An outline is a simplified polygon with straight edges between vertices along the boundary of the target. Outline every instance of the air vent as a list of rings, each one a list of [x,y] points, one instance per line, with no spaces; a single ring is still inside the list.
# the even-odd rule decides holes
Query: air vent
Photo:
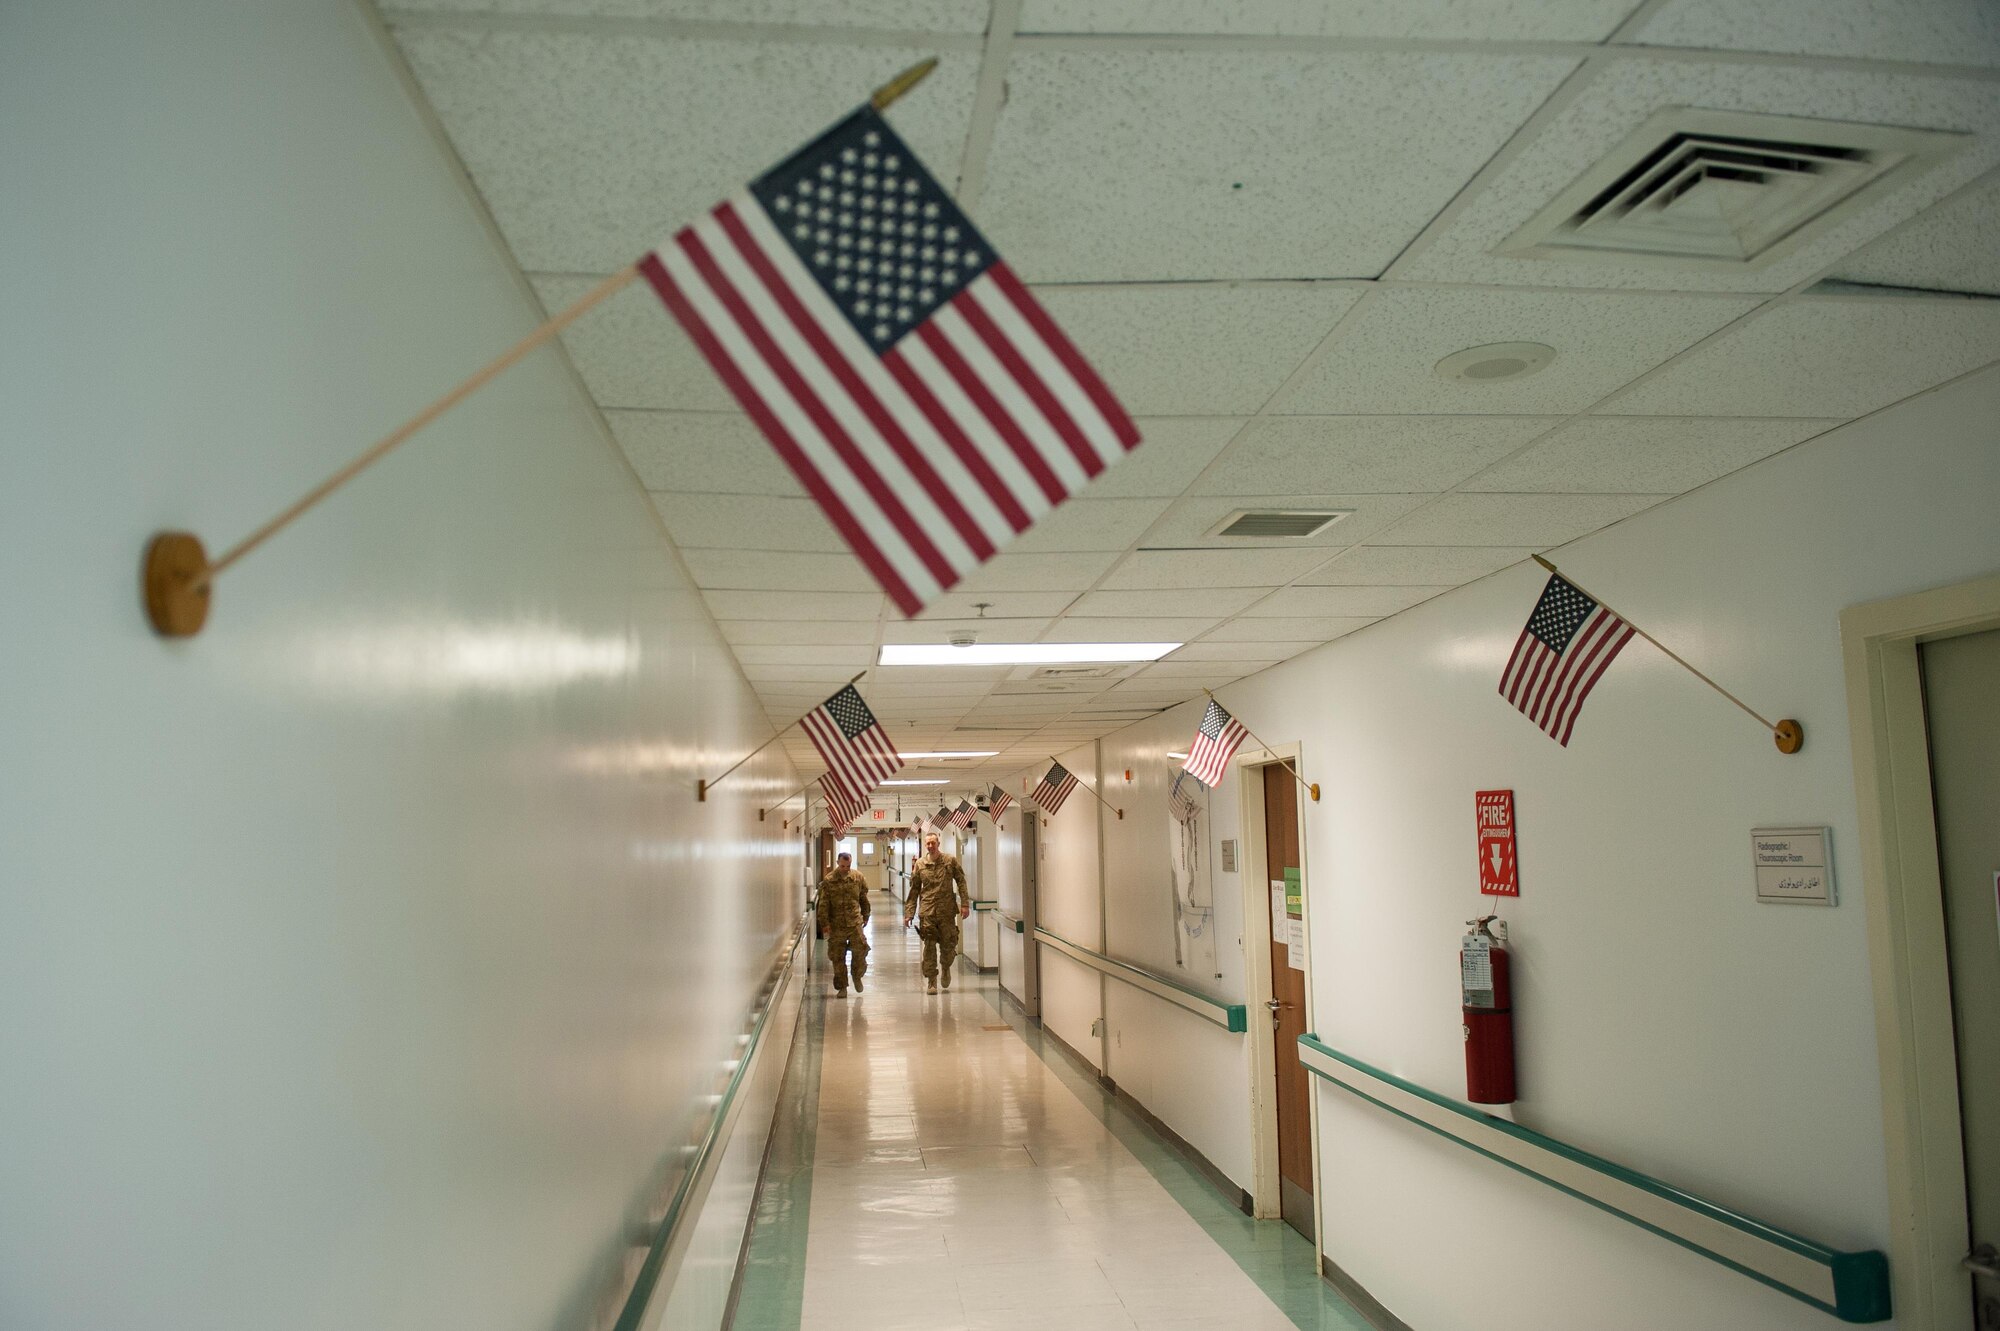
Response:
[[[1677,108],[1660,112],[1579,178],[1494,252],[1511,257],[1599,260],[1734,269],[1759,266],[1778,258],[1891,186],[1904,184],[1962,147],[1969,135],[1792,118]]]
[[[1239,510],[1228,515],[1203,534],[1210,537],[1241,539],[1300,539],[1312,537],[1347,515],[1351,510]]]

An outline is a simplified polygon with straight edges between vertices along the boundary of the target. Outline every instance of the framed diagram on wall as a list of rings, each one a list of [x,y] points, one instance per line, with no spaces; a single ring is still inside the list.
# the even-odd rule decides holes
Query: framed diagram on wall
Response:
[[[1193,974],[1217,977],[1212,874],[1206,840],[1209,805],[1209,790],[1184,771],[1176,773],[1168,798],[1165,825],[1174,926],[1176,966]]]

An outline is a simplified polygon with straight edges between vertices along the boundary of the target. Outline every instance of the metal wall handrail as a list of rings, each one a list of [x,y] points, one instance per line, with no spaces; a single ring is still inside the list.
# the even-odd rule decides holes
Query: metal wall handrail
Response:
[[[1001,910],[999,913],[1003,922],[1014,932],[1018,934],[1025,934],[1025,922],[1022,917]]]
[[[1341,1053],[1309,1033],[1299,1037],[1300,1060],[1308,1070],[1359,1098],[1850,1323],[1882,1322],[1891,1316],[1888,1260],[1881,1251],[1843,1252],[1805,1239],[1545,1135],[1438,1094]]]
[[[1035,932],[1036,940],[1091,968],[1179,1007],[1234,1033],[1247,1031],[1246,1005],[1227,1003],[1202,993],[1171,978],[1074,943],[1038,926]]]

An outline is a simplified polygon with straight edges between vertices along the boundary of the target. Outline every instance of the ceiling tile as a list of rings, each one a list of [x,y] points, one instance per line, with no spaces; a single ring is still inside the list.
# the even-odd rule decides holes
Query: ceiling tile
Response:
[[[615,410],[605,412],[606,420],[646,489],[655,491],[754,494],[804,497],[804,491],[754,425],[741,413],[681,413]]]
[[[1588,409],[1602,397],[1755,307],[1753,300],[1651,293],[1382,288],[1348,321],[1330,350],[1274,407],[1279,413],[1567,414]],[[1554,346],[1557,357],[1542,371],[1508,380],[1465,381],[1441,378],[1433,367],[1446,356],[1469,347],[1516,340]]]
[[[871,669],[865,693],[939,696],[969,694],[975,697],[1005,677],[1010,667],[998,666],[908,667],[900,666],[879,666]]]
[[[795,620],[813,618],[832,618],[874,624],[883,604],[881,593],[841,593],[774,591],[725,590],[704,592],[703,597],[717,619],[748,620]]]
[[[762,621],[719,620],[719,627],[726,641],[733,645],[806,643],[824,643],[830,645],[873,645],[877,627],[871,622],[814,620]]]
[[[1362,294],[1352,285],[1304,282],[1276,284],[1178,284],[1040,288],[1035,294],[1103,376],[1128,412],[1141,416],[1248,415],[1254,413]]]
[[[1526,559],[1534,553],[1534,547],[1364,545],[1339,553],[1333,560],[1300,579],[1304,585],[1461,585]]]
[[[1400,543],[1434,545],[1531,545],[1541,550],[1570,541],[1661,502],[1667,495],[1542,495],[1461,493],[1443,496],[1424,509],[1397,524],[1384,538]]]
[[[1257,0],[1220,6],[1211,0],[1027,0],[1021,7],[1021,33],[1119,32],[1128,33],[1212,33],[1239,36],[1346,37],[1418,37],[1471,40],[1596,42],[1607,38],[1632,9],[1633,0],[1495,0],[1469,7],[1460,0],[1348,0],[1333,6],[1322,0]]]
[[[1239,642],[1257,644],[1272,642],[1311,640],[1315,646],[1376,622],[1376,617],[1353,617],[1239,618],[1225,623],[1205,636],[1204,642],[1210,644]]]
[[[683,548],[698,548],[846,553],[846,546],[816,505],[810,500],[755,496],[685,495],[654,492],[651,497],[676,544]]]
[[[1106,589],[1167,589],[1221,587],[1275,587],[1285,584],[1325,560],[1329,552],[1321,546],[1302,549],[1141,549],[1128,556],[1104,583]]]
[[[1802,299],[1769,309],[1608,404],[1622,415],[1859,416],[2000,358],[2000,302],[1879,296],[1875,297]]]
[[[1822,272],[1873,238],[2000,163],[2000,103],[1987,81],[1874,69],[1674,56],[1653,53],[1611,56],[1579,75],[1576,94],[1495,175],[1466,197],[1463,208],[1389,271],[1392,278],[1426,281],[1719,291],[1780,292]],[[1891,181],[1852,210],[1765,264],[1713,268],[1665,265],[1597,256],[1568,261],[1516,257],[1493,252],[1548,203],[1664,107],[1689,107],[1975,133],[1964,148],[1930,171]],[[1759,0],[1760,11],[1793,10],[1801,23],[1816,25],[1825,6],[1785,0]],[[1710,9],[1734,22],[1736,0],[1715,0]]]
[[[727,415],[736,408],[732,398],[650,289],[634,284],[610,298],[561,333],[563,343],[594,400],[603,408],[677,409]],[[597,276],[531,276],[533,286],[543,305],[552,312],[566,308],[599,282]]]
[[[1323,640],[1287,640],[1259,639],[1252,642],[1230,641],[1213,638],[1189,643],[1168,657],[1162,664],[1181,662],[1229,662],[1244,661],[1257,666],[1268,660],[1281,661],[1321,645]]]
[[[614,32],[478,30],[414,26],[395,30],[399,45],[523,268],[531,272],[608,273],[619,268],[850,112],[857,101],[919,57],[919,49],[820,41],[743,41]],[[945,51],[923,94],[898,107],[895,125],[918,155],[951,181],[968,130],[980,57],[973,51]]]
[[[807,645],[799,646],[764,645],[746,645],[733,649],[741,665],[816,665],[841,666],[855,671],[869,664],[873,656],[872,649],[866,646],[841,646]]]
[[[1192,639],[1216,622],[1213,616],[1200,618],[1182,617],[1118,619],[1096,618],[1058,621],[1042,639],[1048,642],[1184,642]]]
[[[1128,497],[1176,497],[1181,495],[1243,425],[1243,417],[1150,417],[1135,420],[1142,436],[1142,444],[1092,482],[1083,493],[1093,498]]]
[[[1242,659],[1216,660],[1180,659],[1160,662],[1147,667],[1143,674],[1143,678],[1166,678],[1189,679],[1199,682],[1239,678],[1278,663],[1276,659]]]
[[[1115,617],[1140,618],[1144,617],[1195,616],[1222,617],[1236,613],[1263,594],[1262,588],[1179,588],[1170,589],[1096,591],[1084,595],[1069,613],[1072,618]]]
[[[1380,493],[1439,492],[1450,488],[1559,423],[1561,416],[1415,416],[1278,416],[1255,421],[1217,467],[1195,487],[1202,494],[1311,492]]]
[[[884,642],[902,644],[942,644],[948,642],[950,634],[961,631],[974,633],[979,641],[987,643],[1006,642],[1022,643],[1035,641],[1053,620],[1051,616],[1015,618],[951,619],[905,621],[892,618],[884,626]]]
[[[1168,500],[1149,498],[1117,499],[1083,499],[1073,499],[1047,514],[1009,547],[1010,552],[1033,553],[1121,550],[1131,545],[1168,508]]]
[[[989,19],[988,0],[839,0],[839,4],[818,0],[398,0],[398,12],[519,13],[561,16],[652,17],[676,20],[768,24],[807,24],[820,27],[858,27],[966,34],[984,33]]]
[[[754,683],[773,683],[824,684],[836,687],[846,681],[853,672],[853,668],[845,666],[820,666],[789,664],[758,665],[743,665],[744,676]]]
[[[2000,64],[2000,10],[1985,0],[1817,0],[1806,6],[1791,0],[1674,0],[1651,14],[1627,40],[1649,45],[1960,64]]]
[[[1950,197],[1837,265],[1830,274],[1836,279],[1859,283],[2000,295],[2000,244],[1995,244],[1994,219],[2000,216],[2000,174],[1996,174]],[[1987,6],[1989,12],[2000,13],[2000,8]]]
[[[1083,591],[1092,586],[1117,559],[1115,552],[1087,552],[1044,554],[1021,554],[1010,550],[1000,554],[966,576],[956,590],[962,594],[993,591]]]
[[[1061,614],[1075,598],[1075,593],[1064,591],[967,592],[955,591],[938,596],[919,618],[919,622],[985,618],[999,620],[1052,617]]]
[[[1394,614],[1452,589],[1448,586],[1299,586],[1279,590],[1246,611],[1244,617],[1305,616],[1381,617]]]
[[[1181,281],[1378,276],[1576,66],[1576,57],[1498,52],[1154,50],[1120,46],[1054,50],[1017,46],[1007,67],[1007,96],[997,122],[981,201],[981,226],[1029,281]],[[1283,96],[1245,97],[1248,88],[1283,88]],[[1423,115],[1409,115],[1412,98],[1421,98]]]
[[[1467,491],[1579,493],[1677,493],[1689,490],[1840,424],[1840,420],[1758,419],[1712,419],[1669,417],[1587,417],[1565,426],[1513,458],[1466,482]]]
[[[1178,501],[1161,521],[1145,534],[1145,548],[1174,547],[1234,550],[1264,548],[1295,550],[1317,548],[1325,552],[1363,540],[1427,500],[1425,495],[1316,494],[1293,492],[1226,496],[1192,496]],[[1346,515],[1313,537],[1246,540],[1204,535],[1236,509],[1257,510],[1349,510]]]
[[[843,554],[692,548],[680,551],[697,585],[705,589],[876,592],[877,584],[857,557]]]

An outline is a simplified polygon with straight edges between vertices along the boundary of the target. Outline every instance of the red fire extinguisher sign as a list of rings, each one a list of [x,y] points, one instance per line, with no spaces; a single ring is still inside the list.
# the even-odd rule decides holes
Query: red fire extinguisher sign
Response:
[[[1516,847],[1513,794],[1511,790],[1476,791],[1476,818],[1479,859],[1479,892],[1486,895],[1517,897],[1520,891]]]

